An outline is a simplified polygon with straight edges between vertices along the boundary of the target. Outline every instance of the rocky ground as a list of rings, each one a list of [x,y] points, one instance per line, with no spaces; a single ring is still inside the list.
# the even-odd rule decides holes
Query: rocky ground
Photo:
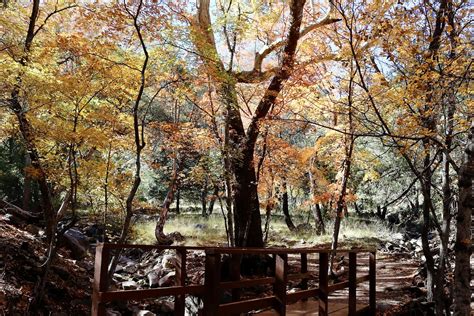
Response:
[[[42,230],[34,226],[16,222],[6,214],[0,216],[0,315],[23,315],[27,307],[41,271],[40,264],[46,259],[44,252],[45,247]],[[421,248],[420,240],[409,234],[394,234],[391,242],[381,244],[378,249],[377,276],[377,295],[378,309],[381,315],[404,315],[410,311],[411,315],[422,315],[431,309],[429,305],[423,301],[424,290]],[[91,298],[91,284],[93,276],[93,257],[94,245],[98,238],[93,235],[99,232],[85,225],[68,233],[68,242],[60,249],[58,257],[54,263],[47,286],[47,292],[43,311],[45,315],[90,315]],[[123,253],[114,276],[114,289],[140,289],[174,285],[175,279],[174,271],[176,263],[173,251],[151,251],[131,250]],[[139,302],[128,302],[108,306],[108,315],[137,315],[146,316],[171,314],[173,310],[173,297]],[[188,257],[187,267],[188,275],[187,284],[202,284],[204,279],[204,252],[192,252]],[[270,293],[271,289],[267,287],[249,289],[243,293],[243,297],[258,297]],[[195,315],[200,305],[200,300],[189,296],[186,301],[187,314]],[[317,274],[317,258],[309,260],[309,270]],[[339,258],[338,267],[341,271],[348,263],[346,258]],[[341,292],[333,298],[343,300],[347,293]],[[291,283],[289,289],[297,289],[298,283]],[[361,293],[367,290],[366,285],[361,285]],[[224,295],[223,300],[230,300],[230,295]],[[341,272],[340,279],[346,278],[345,274]],[[363,299],[369,295],[358,295]],[[296,263],[291,269],[296,269]]]

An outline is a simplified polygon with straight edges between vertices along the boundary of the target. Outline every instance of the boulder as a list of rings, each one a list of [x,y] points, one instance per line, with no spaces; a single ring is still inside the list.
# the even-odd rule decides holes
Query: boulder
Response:
[[[71,228],[65,232],[63,236],[64,238],[64,243],[67,248],[71,250],[72,256],[75,259],[81,259],[87,256],[88,250],[90,245],[87,237],[80,231],[74,228]]]
[[[162,287],[170,286],[174,284],[175,274],[175,273],[176,272],[172,271],[168,273],[159,280],[158,283],[159,286]]]

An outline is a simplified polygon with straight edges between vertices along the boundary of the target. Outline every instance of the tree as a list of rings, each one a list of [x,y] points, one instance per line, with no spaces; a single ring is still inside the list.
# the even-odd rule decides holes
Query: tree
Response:
[[[320,27],[335,22],[330,16],[331,10],[323,19],[300,30],[303,18],[304,0],[295,0],[290,2],[290,14],[289,31],[284,39],[276,41],[255,55],[255,62],[252,71],[236,72],[233,68],[238,33],[234,30],[233,35],[225,32],[231,56],[228,69],[225,68],[224,62],[220,59],[212,27],[209,0],[201,0],[198,4],[198,9],[193,26],[195,30],[194,43],[216,88],[218,94],[226,109],[225,120],[229,130],[228,139],[229,146],[223,149],[230,154],[230,168],[233,176],[232,191],[234,203],[235,245],[240,246],[262,246],[263,244],[259,204],[254,162],[255,145],[260,132],[260,123],[274,106],[285,82],[289,79],[295,61],[296,49],[300,37]],[[256,108],[246,131],[243,122],[237,95],[237,84],[266,80],[272,77],[261,99]],[[267,71],[262,71],[262,61],[280,47],[284,47],[280,65]]]

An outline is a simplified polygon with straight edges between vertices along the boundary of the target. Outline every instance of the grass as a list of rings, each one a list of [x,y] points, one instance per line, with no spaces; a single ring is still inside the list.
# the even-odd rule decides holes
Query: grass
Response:
[[[169,218],[165,226],[165,233],[179,232],[186,238],[184,244],[189,246],[194,245],[202,246],[217,245],[226,245],[226,237],[223,218],[220,214],[214,214],[205,219],[199,214],[184,214]],[[355,217],[343,218],[339,238],[339,242],[346,247],[358,246],[359,247],[371,247],[376,246],[381,240],[389,240],[394,232],[382,222],[378,220],[372,220],[368,222],[360,220]],[[268,237],[267,246],[298,247],[323,245],[327,245],[331,242],[333,222],[327,222],[326,227],[327,233],[323,235],[316,235],[314,230],[302,230],[294,232],[290,232],[281,216],[273,216],[270,223],[270,228]],[[132,236],[134,243],[151,244],[155,243],[154,231],[155,227],[155,221],[139,221],[134,226]],[[306,222],[303,218],[296,216],[293,219],[296,225]]]

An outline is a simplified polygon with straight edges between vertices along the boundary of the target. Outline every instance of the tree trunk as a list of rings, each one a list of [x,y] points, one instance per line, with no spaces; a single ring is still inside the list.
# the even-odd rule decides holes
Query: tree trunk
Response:
[[[423,219],[423,223],[421,235],[422,247],[423,253],[425,257],[425,265],[427,272],[426,284],[427,292],[427,301],[433,301],[434,297],[434,287],[435,267],[435,263],[430,249],[428,236],[430,231],[430,224],[431,188],[432,174],[430,158],[430,148],[429,141],[425,139],[424,144],[425,151],[424,166],[425,168],[422,177],[422,191],[423,201],[422,205]]]
[[[208,186],[208,182],[207,178],[206,178],[200,193],[201,205],[201,213],[203,217],[207,217],[207,202]]]
[[[181,190],[179,186],[178,186],[176,194],[176,207],[175,211],[179,216],[180,212],[180,194]]]
[[[470,304],[471,294],[470,286],[471,276],[471,268],[470,259],[472,251],[472,238],[471,231],[474,227],[472,223],[474,216],[474,198],[473,194],[474,164],[474,120],[471,123],[470,133],[465,153],[464,163],[461,167],[459,175],[459,198],[458,211],[456,219],[456,224],[455,261],[454,307],[454,315],[463,316],[471,314]]]
[[[254,155],[255,145],[260,132],[259,127],[261,120],[265,118],[270,110],[274,105],[284,83],[290,77],[290,72],[293,67],[303,14],[305,0],[292,0],[290,6],[290,22],[289,31],[284,44],[282,61],[258,105],[252,118],[246,133],[244,129],[238,103],[236,89],[237,77],[230,68],[227,72],[222,61],[215,58],[218,54],[214,35],[212,29],[210,14],[210,0],[199,0],[195,26],[197,31],[195,45],[203,57],[212,54],[212,58],[202,58],[208,69],[215,82],[217,92],[226,108],[226,122],[229,128],[229,146],[225,150],[229,155],[231,161],[230,166],[233,176],[232,190],[234,201],[234,211],[233,209],[235,246],[263,247],[263,239],[256,176],[254,166]],[[330,23],[328,19],[325,23]],[[232,154],[228,150],[233,150]]]
[[[311,202],[310,203],[310,208],[314,218],[315,222],[316,231],[317,235],[325,234],[325,226],[321,211],[320,205],[314,201],[315,199],[316,190],[312,170],[314,163],[314,158],[310,158],[310,167],[308,173],[309,177],[310,193]]]
[[[289,213],[288,196],[288,190],[287,186],[286,179],[283,178],[282,181],[282,210],[284,217],[285,222],[287,226],[290,231],[294,231],[296,228],[293,222]]]
[[[208,209],[207,214],[210,215],[213,213],[215,202],[219,193],[219,189],[217,185],[214,185],[214,189],[213,194],[210,199]]]
[[[32,211],[30,210],[31,202],[31,177],[28,173],[28,168],[31,164],[31,160],[29,154],[25,154],[25,169],[24,173],[23,192],[23,209],[26,211]]]
[[[164,230],[164,226],[167,220],[170,207],[171,203],[172,204],[177,187],[178,178],[179,170],[178,158],[174,158],[173,171],[172,176],[167,194],[164,200],[161,208],[159,220],[157,222],[155,229],[155,237],[157,240],[158,244],[168,245],[173,242],[169,237],[165,235]]]

